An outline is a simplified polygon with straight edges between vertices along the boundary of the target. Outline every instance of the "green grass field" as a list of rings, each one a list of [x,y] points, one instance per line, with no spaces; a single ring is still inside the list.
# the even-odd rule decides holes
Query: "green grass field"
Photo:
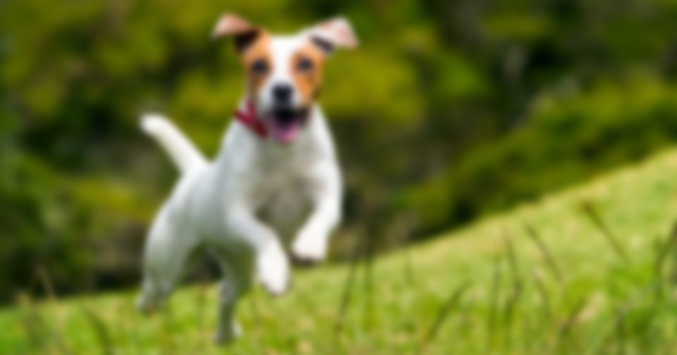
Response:
[[[332,265],[295,272],[292,292],[284,298],[274,300],[258,289],[241,302],[239,317],[245,336],[230,348],[215,347],[211,340],[216,320],[216,293],[213,285],[187,287],[176,291],[164,311],[146,318],[133,309],[135,292],[34,303],[24,297],[15,308],[0,311],[0,354],[11,354],[453,354],[675,354],[677,348],[677,250],[671,231],[677,219],[677,150],[669,151],[645,162],[604,176],[583,186],[549,196],[543,200],[482,221],[431,242],[375,259],[372,264]]]

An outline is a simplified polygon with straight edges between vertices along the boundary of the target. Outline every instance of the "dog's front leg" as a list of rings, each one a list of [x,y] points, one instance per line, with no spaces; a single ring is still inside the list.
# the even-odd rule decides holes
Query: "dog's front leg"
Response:
[[[310,193],[313,209],[306,223],[301,229],[293,243],[291,251],[295,259],[302,262],[311,263],[322,261],[326,256],[329,238],[333,229],[337,226],[341,217],[341,201],[342,192],[340,175],[336,166],[332,164],[325,164],[315,169],[310,184]]]
[[[236,235],[242,238],[253,247],[255,254],[256,271],[258,279],[271,295],[282,295],[287,291],[289,284],[289,263],[278,238],[274,232],[256,218],[253,212],[243,208],[238,208],[231,211],[227,220],[231,231]]]

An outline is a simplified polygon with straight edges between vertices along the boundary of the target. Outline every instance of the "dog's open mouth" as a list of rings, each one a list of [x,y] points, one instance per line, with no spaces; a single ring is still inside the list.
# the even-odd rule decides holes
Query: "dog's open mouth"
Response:
[[[288,109],[277,109],[272,112],[268,120],[271,132],[274,138],[279,142],[287,144],[292,142],[298,135],[302,127],[307,122],[308,110],[306,109]]]

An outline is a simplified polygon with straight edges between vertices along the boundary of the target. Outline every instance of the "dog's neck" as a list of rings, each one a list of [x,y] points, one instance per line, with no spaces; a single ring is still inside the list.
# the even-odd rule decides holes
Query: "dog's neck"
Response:
[[[255,105],[251,99],[245,99],[243,103],[241,103],[240,107],[235,113],[235,119],[240,123],[249,129],[262,139],[268,138],[269,134],[268,129],[259,114],[257,110]]]

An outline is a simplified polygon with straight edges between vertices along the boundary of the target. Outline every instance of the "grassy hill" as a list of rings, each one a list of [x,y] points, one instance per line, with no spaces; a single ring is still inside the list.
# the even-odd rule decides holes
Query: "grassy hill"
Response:
[[[135,292],[37,303],[22,297],[19,306],[0,312],[0,354],[57,354],[379,354],[668,354],[677,348],[677,250],[670,233],[677,218],[677,150],[671,150],[643,163],[597,179],[584,186],[553,195],[541,201],[487,219],[435,241],[377,259],[344,266],[333,265],[295,272],[294,289],[287,297],[273,300],[258,289],[241,303],[240,320],[246,335],[234,346],[226,350],[213,346],[210,338],[215,328],[216,293],[212,285],[189,287],[176,292],[164,312],[146,318],[133,310]]]

